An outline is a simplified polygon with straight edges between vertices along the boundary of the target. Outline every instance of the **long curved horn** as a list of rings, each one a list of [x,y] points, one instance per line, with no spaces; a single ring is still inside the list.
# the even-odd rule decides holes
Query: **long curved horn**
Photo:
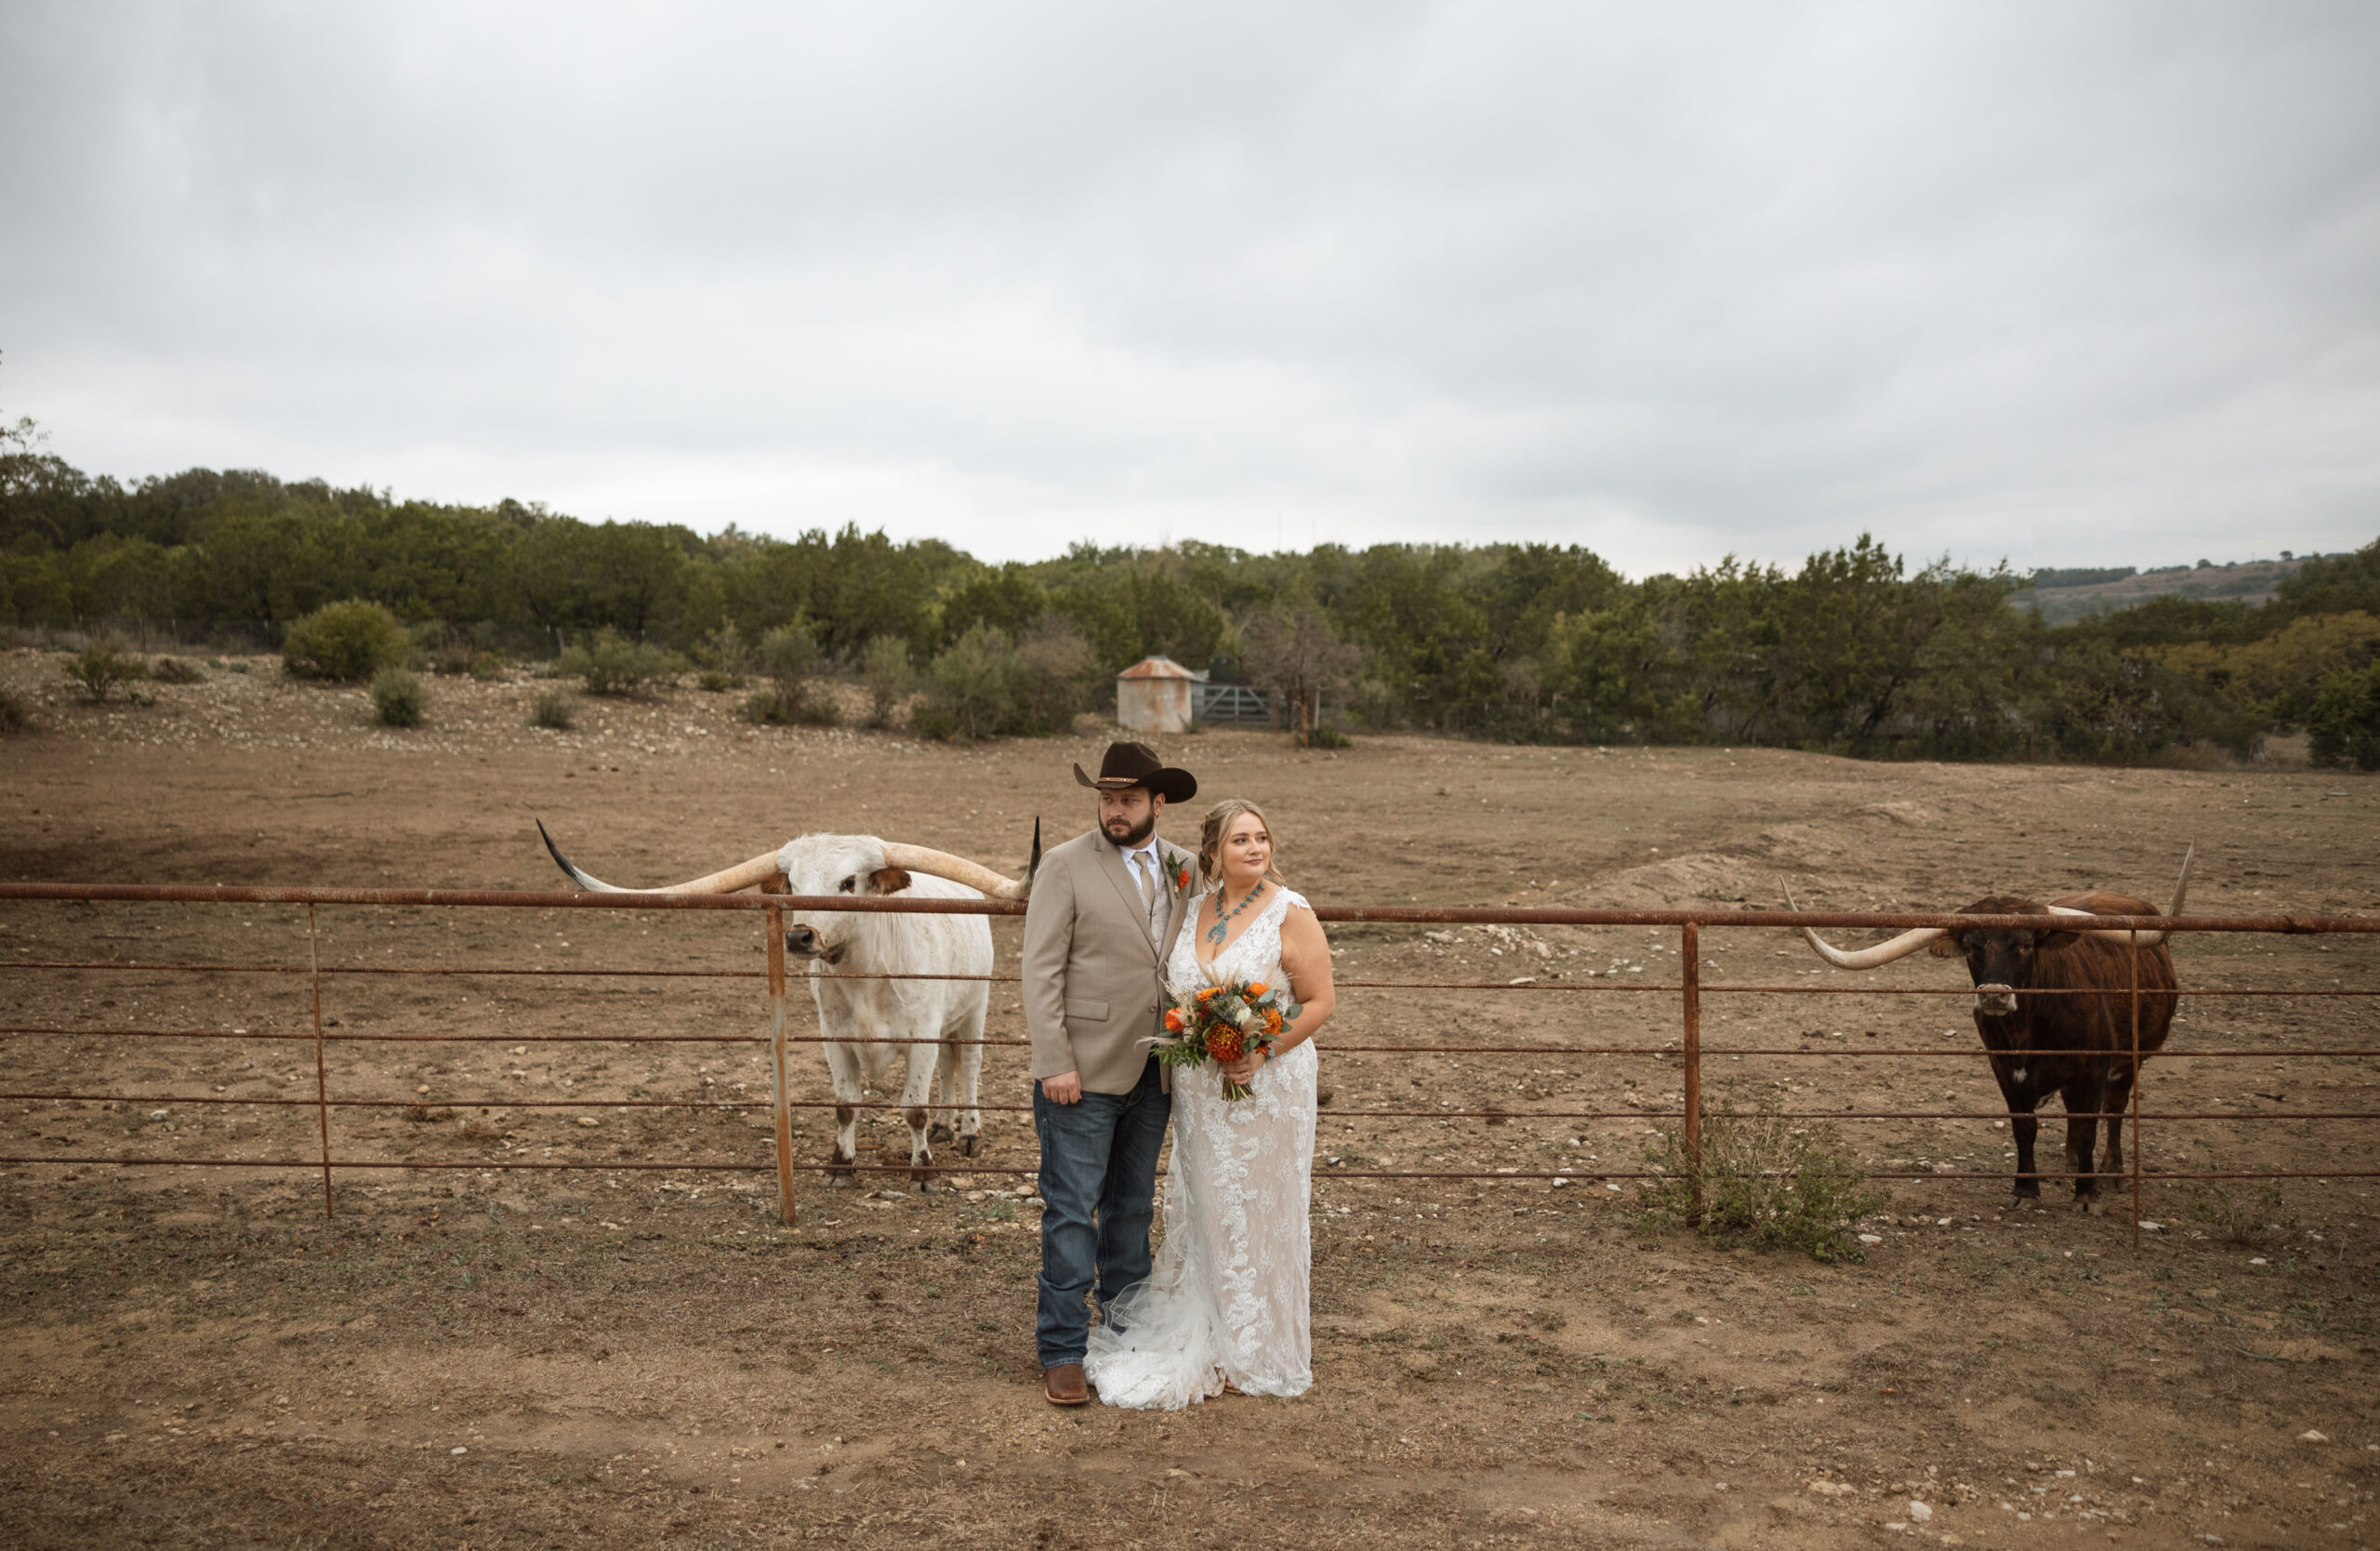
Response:
[[[647,890],[626,889],[602,881],[577,868],[562,854],[539,820],[536,825],[549,852],[562,869],[582,887],[592,892],[668,894],[671,895],[721,894],[739,892],[763,884],[778,873],[778,853],[774,851],[728,869],[662,888]]]
[[[2136,932],[2119,930],[2086,931],[2077,934],[2128,947],[2149,948],[2162,944],[2170,934],[2164,931]],[[2188,849],[2181,868],[2172,907],[2165,914],[2178,918],[2185,905],[2189,869],[2194,855],[2194,842]],[[2053,913],[2064,915],[2088,915],[2093,913],[2069,908],[2051,907]]]
[[[1027,899],[1041,855],[1040,826],[1037,817],[1031,857],[1024,879],[1012,880],[981,864],[934,849],[887,841],[883,849],[888,866],[958,882],[995,899],[1014,900]]]
[[[1949,934],[1945,928],[1915,928],[1876,946],[1861,950],[1839,950],[1820,938],[1815,930],[1805,927],[1802,930],[1815,950],[1829,962],[1841,969],[1866,970],[1886,964],[1910,955]],[[1798,912],[1799,907],[1781,877],[1780,887],[1784,890],[1790,908]]]

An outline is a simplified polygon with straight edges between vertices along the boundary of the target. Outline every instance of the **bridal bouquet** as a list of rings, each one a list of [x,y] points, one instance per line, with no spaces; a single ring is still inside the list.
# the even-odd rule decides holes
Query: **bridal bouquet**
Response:
[[[1235,982],[1201,988],[1189,998],[1170,1003],[1163,1020],[1169,1037],[1155,1041],[1154,1052],[1159,1061],[1170,1066],[1194,1066],[1210,1059],[1221,1064],[1238,1060],[1250,1049],[1270,1052],[1283,1027],[1301,1009],[1281,989],[1261,982]],[[1222,1096],[1234,1101],[1249,1097],[1250,1088],[1225,1079]]]

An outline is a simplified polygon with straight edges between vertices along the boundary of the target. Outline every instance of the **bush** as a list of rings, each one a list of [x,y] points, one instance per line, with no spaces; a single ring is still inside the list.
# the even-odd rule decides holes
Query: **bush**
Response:
[[[2307,725],[2309,736],[2309,755],[2315,763],[2327,766],[2351,763],[2366,771],[2380,769],[2380,660],[2360,669],[2341,669],[2327,674],[2320,682]]]
[[[559,731],[569,731],[575,723],[575,700],[569,694],[561,690],[548,690],[540,695],[534,703],[530,724],[537,727]]]
[[[489,682],[499,679],[502,669],[502,658],[498,653],[489,650],[481,650],[473,654],[467,670],[475,681]]]
[[[166,656],[160,656],[151,664],[148,676],[154,682],[169,683],[187,684],[204,682],[205,674],[196,665],[184,658]]]
[[[119,637],[110,637],[92,643],[65,665],[66,675],[96,701],[105,701],[118,685],[146,679],[150,671],[140,661],[125,651],[125,643]]]
[[[915,690],[917,678],[906,643],[897,637],[879,636],[870,640],[862,656],[860,673],[869,697],[869,726],[881,728],[889,725],[894,709]]]
[[[1023,672],[1015,649],[1003,632],[989,625],[973,626],[933,660],[928,671],[925,701],[915,716],[915,726],[927,736],[939,738],[982,738],[996,736],[1009,725],[1016,715],[1016,694]]]
[[[426,705],[425,692],[419,678],[408,669],[392,667],[383,669],[374,679],[370,691],[377,722],[384,725],[402,728],[416,726],[422,722]]]
[[[1883,1209],[1888,1193],[1859,1177],[1857,1157],[1831,1127],[1793,1120],[1777,1112],[1772,1102],[1752,1114],[1739,1114],[1724,1105],[1704,1113],[1699,1167],[1686,1151],[1682,1129],[1660,1131],[1644,1155],[1663,1175],[1646,1187],[1641,1201],[1650,1219],[1666,1226],[1689,1226],[1722,1246],[1799,1250],[1821,1261],[1863,1258],[1849,1230],[1857,1219]],[[1693,1205],[1698,1177],[1702,1208],[1698,1218]]]
[[[403,666],[411,656],[411,639],[394,615],[378,603],[352,600],[325,605],[292,623],[284,640],[283,656],[285,669],[292,677],[343,683],[361,682],[372,678],[381,668]]]
[[[651,682],[673,675],[683,666],[676,656],[648,643],[633,642],[606,628],[587,643],[565,650],[555,664],[560,675],[581,678],[588,694],[602,696],[625,696],[639,693]]]
[[[735,626],[732,622],[710,633],[695,650],[694,658],[701,670],[696,683],[704,692],[718,693],[742,687],[751,668],[752,651]]]
[[[1309,741],[1309,747],[1329,749],[1342,749],[1352,747],[1352,738],[1338,728],[1328,726],[1317,726],[1313,732]]]
[[[0,687],[0,736],[20,733],[30,730],[33,724],[31,708],[22,697],[11,691]]]
[[[757,693],[747,699],[744,708],[746,717],[759,725],[787,725],[834,726],[840,723],[840,713],[832,699],[805,694],[798,698],[789,698],[783,690],[772,689]]]

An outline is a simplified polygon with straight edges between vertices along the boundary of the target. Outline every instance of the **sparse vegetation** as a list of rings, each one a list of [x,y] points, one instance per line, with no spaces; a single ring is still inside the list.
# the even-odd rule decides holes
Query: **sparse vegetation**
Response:
[[[174,656],[158,656],[150,666],[149,676],[152,682],[166,683],[187,684],[204,682],[205,674],[195,664],[185,658]]]
[[[353,600],[327,604],[296,620],[284,637],[283,656],[285,670],[295,678],[354,683],[369,680],[383,668],[402,666],[409,660],[413,646],[407,631],[391,612],[377,603]]]
[[[424,718],[426,708],[426,694],[420,679],[408,669],[392,667],[383,669],[374,679],[370,691],[377,720],[381,725],[407,728],[418,725]]]
[[[1049,615],[1018,640],[991,624],[978,624],[933,661],[926,676],[925,699],[913,717],[917,729],[930,737],[975,739],[1002,736],[1051,734],[1064,730],[1087,702],[1090,684],[1097,670],[1090,644],[1064,620]]]
[[[2310,759],[2319,765],[2353,765],[2366,771],[2380,770],[2380,659],[2359,669],[2341,668],[2325,676],[2320,683],[2307,723]]]
[[[556,661],[556,671],[562,676],[580,678],[589,695],[625,696],[641,693],[655,681],[674,675],[684,664],[676,655],[651,644],[631,640],[606,628],[583,643],[565,650]]]
[[[549,689],[539,695],[534,703],[530,722],[533,726],[557,731],[570,731],[575,724],[575,700],[568,692],[558,689]]]
[[[745,714],[756,723],[832,725],[840,719],[832,702],[814,695],[810,682],[820,663],[821,653],[808,620],[798,616],[785,626],[770,630],[761,639],[757,655],[758,670],[770,681],[770,687],[747,698]]]
[[[1649,1220],[1668,1226],[1689,1226],[1722,1246],[1799,1251],[1821,1261],[1863,1259],[1851,1231],[1858,1219],[1884,1209],[1890,1193],[1861,1177],[1858,1159],[1830,1127],[1792,1120],[1768,1104],[1749,1114],[1724,1104],[1704,1108],[1699,1160],[1689,1155],[1681,1128],[1663,1128],[1644,1156],[1662,1175],[1645,1189],[1642,1205]],[[1700,1211],[1694,1209],[1697,1180],[1700,1186]]]
[[[149,669],[139,658],[128,654],[121,638],[112,636],[91,642],[66,664],[65,673],[93,701],[105,702],[118,687],[149,678]]]
[[[698,687],[707,693],[720,693],[743,687],[751,669],[752,654],[750,646],[732,621],[709,633],[696,648],[694,656],[699,667]]]
[[[2193,1185],[2187,1199],[2188,1216],[2225,1241],[2241,1248],[2268,1247],[2288,1235],[2295,1225],[2295,1218],[2285,1212],[2282,1194],[2277,1183],[2266,1182],[2254,1188],[2254,1182],[2200,1181]]]
[[[21,696],[10,690],[0,688],[0,736],[28,731],[33,725],[31,708]]]
[[[906,643],[895,636],[879,636],[869,642],[863,655],[859,672],[869,697],[869,726],[886,728],[902,701],[916,690],[917,677]]]

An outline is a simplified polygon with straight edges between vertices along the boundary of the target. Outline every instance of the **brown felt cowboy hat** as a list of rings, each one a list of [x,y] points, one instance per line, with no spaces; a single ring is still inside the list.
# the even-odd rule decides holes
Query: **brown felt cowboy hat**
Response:
[[[1073,766],[1077,780],[1082,786],[1108,792],[1141,786],[1174,803],[1194,798],[1197,789],[1197,778],[1184,770],[1164,766],[1157,752],[1142,743],[1121,740],[1109,746],[1103,760],[1099,776],[1095,778],[1086,774],[1079,764]]]

